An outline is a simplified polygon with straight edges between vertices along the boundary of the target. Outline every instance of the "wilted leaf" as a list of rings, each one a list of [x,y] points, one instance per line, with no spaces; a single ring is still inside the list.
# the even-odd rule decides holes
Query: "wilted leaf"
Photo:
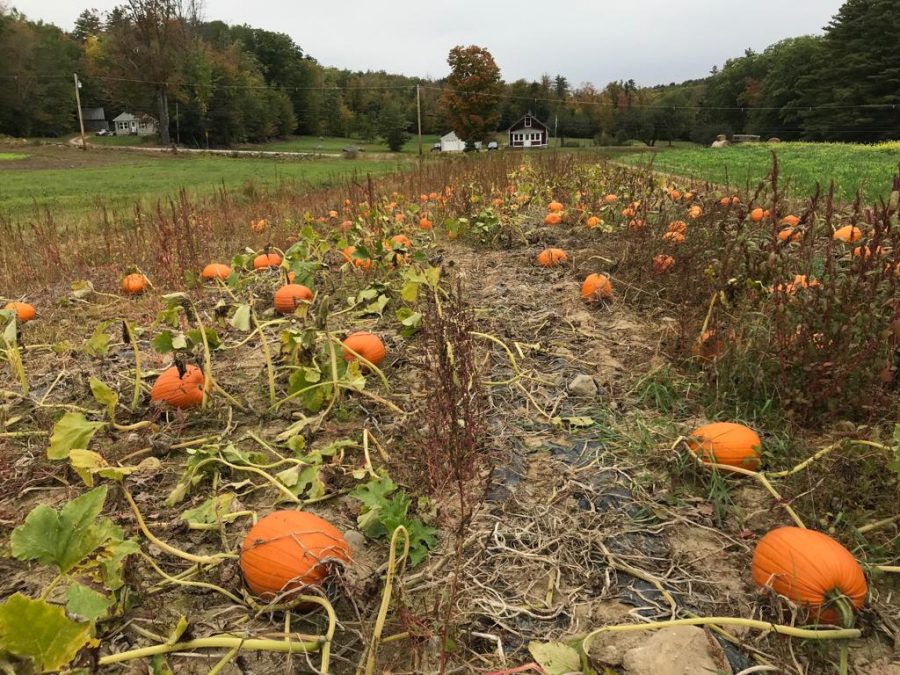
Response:
[[[182,615],[169,635],[167,639],[166,643],[170,645],[177,643],[179,639],[185,632],[189,626],[189,623],[186,616]]]
[[[89,422],[82,413],[68,412],[54,425],[47,453],[49,459],[66,459],[72,449],[86,449],[96,431],[105,426],[104,422]]]
[[[118,394],[112,390],[109,386],[97,378],[92,376],[90,382],[90,388],[95,399],[98,403],[106,408],[109,419],[114,421],[115,417],[115,411],[119,398]]]
[[[70,614],[81,617],[90,621],[94,621],[104,617],[115,602],[114,598],[77,582],[67,588],[66,597],[66,609]]]
[[[57,671],[72,661],[80,649],[86,645],[90,639],[91,624],[78,622],[69,619],[62,608],[40,600],[33,600],[19,593],[14,593],[0,608],[0,649],[19,657],[32,659],[37,670],[41,672]]]
[[[94,292],[94,288],[91,281],[87,280],[81,280],[71,283],[72,296],[77,299],[83,299],[91,296]]]
[[[550,420],[552,424],[559,426],[560,425],[565,424],[571,427],[588,427],[594,424],[593,418],[581,416],[583,417],[555,417]]]
[[[251,327],[251,308],[249,304],[240,304],[237,307],[229,322],[231,326],[238,330],[245,332],[249,331]]]
[[[581,660],[577,651],[573,648],[561,642],[550,642],[546,643],[531,641],[527,647],[535,660],[548,675],[557,675],[582,674]]]
[[[402,337],[408,338],[415,334],[421,327],[422,316],[420,312],[415,312],[408,308],[404,307],[397,310],[396,317],[400,322],[403,327],[400,332]]]

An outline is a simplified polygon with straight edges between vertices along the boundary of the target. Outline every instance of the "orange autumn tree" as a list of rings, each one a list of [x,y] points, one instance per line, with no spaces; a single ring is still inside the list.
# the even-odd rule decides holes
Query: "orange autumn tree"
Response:
[[[473,45],[467,47],[457,46],[450,50],[448,60],[451,70],[442,94],[441,104],[446,118],[450,126],[466,144],[469,150],[475,142],[483,140],[487,134],[494,131],[500,118],[499,104],[503,88],[499,69],[490,52],[484,48]]]

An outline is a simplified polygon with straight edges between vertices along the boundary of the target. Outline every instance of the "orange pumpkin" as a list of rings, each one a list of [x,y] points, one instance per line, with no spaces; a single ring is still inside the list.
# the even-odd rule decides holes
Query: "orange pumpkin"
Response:
[[[187,365],[182,376],[177,366],[173,366],[160,373],[151,391],[151,401],[166,403],[176,408],[187,408],[199,406],[202,402],[205,378],[202,370],[195,365]]]
[[[206,265],[202,271],[202,278],[208,281],[217,279],[220,280],[225,280],[231,275],[231,269],[229,265],[218,263],[211,263]]]
[[[862,232],[858,227],[847,225],[836,230],[833,234],[833,239],[837,241],[848,242],[856,242],[862,238]]]
[[[720,199],[720,206],[727,207],[732,205],[736,206],[740,203],[740,199],[736,196],[729,197],[727,196]]]
[[[357,267],[364,270],[369,270],[372,266],[372,260],[365,258],[357,258],[353,256],[357,249],[355,246],[347,246],[342,252],[345,261],[350,262]]]
[[[677,190],[673,189],[669,193],[670,198],[674,201],[678,201],[682,196],[681,192]]]
[[[264,253],[259,255],[254,258],[253,265],[254,269],[263,269],[281,266],[282,258],[278,253],[272,252]]]
[[[676,231],[668,231],[662,236],[663,240],[667,241],[676,245],[685,242],[685,236],[683,233]]]
[[[420,229],[425,230],[431,230],[433,227],[433,222],[426,217],[420,218],[419,225]]]
[[[384,344],[378,336],[369,332],[357,332],[348,336],[342,343],[344,346],[343,357],[348,361],[356,360],[356,354],[376,366],[382,363],[386,355],[386,349]]]
[[[674,266],[675,260],[671,255],[660,254],[653,257],[653,271],[657,274],[662,274],[670,270]]]
[[[800,222],[800,218],[794,215],[788,215],[781,219],[780,224],[785,225],[792,227],[796,227]]]
[[[607,194],[604,199],[605,203],[611,205],[617,203],[618,199],[618,197],[614,194]]]
[[[644,229],[645,225],[645,221],[642,219],[634,219],[628,222],[628,230],[638,231]]]
[[[687,224],[683,221],[678,220],[671,222],[668,226],[668,232],[675,232],[685,234],[687,229]]]
[[[791,226],[787,226],[778,233],[778,241],[785,241],[796,242],[802,240],[802,232]]]
[[[838,623],[839,613],[827,606],[834,596],[844,596],[855,609],[862,608],[868,592],[865,576],[861,567],[853,555],[841,544],[822,532],[796,527],[780,527],[769,532],[760,539],[755,549],[750,569],[754,581],[759,587],[768,588],[811,611],[812,615],[826,623]]]
[[[537,259],[538,264],[543,267],[547,267],[551,268],[568,261],[567,253],[563,250],[558,248],[547,248],[538,254]]]
[[[600,299],[607,299],[611,298],[613,292],[611,283],[608,277],[602,274],[592,273],[585,280],[582,286],[581,293],[583,300],[594,301]]]
[[[754,222],[761,222],[765,218],[769,216],[769,212],[759,207],[753,209],[750,213],[750,219]]]
[[[544,225],[557,225],[561,223],[562,219],[560,214],[556,212],[552,212],[547,214],[544,220]]]
[[[635,208],[629,207],[624,208],[621,213],[623,217],[628,218],[633,218],[636,214]]]
[[[853,248],[852,253],[853,257],[858,257],[862,256],[865,260],[869,258],[873,255],[873,250],[867,245],[865,246],[858,246]],[[874,255],[877,257],[882,255],[884,251],[879,245],[874,251]]]
[[[702,208],[698,205],[693,205],[689,210],[688,214],[691,219],[695,219],[699,218],[702,214]]]
[[[557,201],[551,201],[548,207],[548,210],[553,213],[558,213],[562,211],[564,207],[563,204]]]
[[[286,593],[298,590],[306,586],[319,586],[328,577],[330,563],[349,564],[352,560],[349,546],[340,531],[323,519],[309,512],[282,510],[273,512],[258,521],[247,534],[241,546],[240,565],[244,580],[251,592],[261,598],[269,600]]]
[[[401,246],[407,249],[412,249],[412,243],[409,238],[402,234],[391,236],[390,243],[386,248],[392,248],[396,246]]]
[[[353,221],[349,220],[343,220],[339,227],[340,231],[345,233],[350,231],[353,226]]]
[[[718,358],[724,349],[724,343],[718,336],[715,330],[706,330],[702,335],[698,341],[692,347],[692,353],[704,360],[714,360]]]
[[[808,280],[806,275],[795,275],[794,280],[787,284],[779,284],[775,286],[775,290],[782,291],[790,295],[796,294],[797,290],[820,287],[821,283],[817,280],[813,279]]]
[[[685,192],[683,196],[683,200],[688,202],[692,200],[694,198],[694,194],[691,192]]]
[[[4,306],[4,310],[15,311],[18,321],[25,323],[36,318],[36,310],[32,304],[14,301],[8,303]]]
[[[702,426],[693,431],[687,445],[692,453],[700,456],[704,462],[721,464],[754,470],[760,465],[761,440],[753,430],[743,425],[726,422],[720,422]]]
[[[123,292],[130,295],[142,293],[148,287],[148,279],[143,274],[137,273],[133,273],[125,276],[122,280],[122,284],[121,285]]]
[[[304,285],[298,284],[287,284],[278,289],[274,296],[274,306],[277,312],[284,314],[293,313],[300,304],[305,301],[311,301],[313,297],[312,291]]]
[[[588,228],[595,228],[601,225],[603,220],[596,216],[592,216],[587,219],[586,224]]]

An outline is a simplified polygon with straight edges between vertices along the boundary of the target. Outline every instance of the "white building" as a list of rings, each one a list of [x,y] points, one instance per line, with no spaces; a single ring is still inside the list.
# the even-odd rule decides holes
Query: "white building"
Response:
[[[440,148],[441,152],[463,152],[465,149],[465,141],[459,138],[457,134],[453,131],[451,131],[440,138]]]
[[[147,136],[156,134],[158,129],[156,120],[152,117],[148,115],[143,115],[137,116],[124,112],[113,119],[113,129],[116,136],[130,135]]]

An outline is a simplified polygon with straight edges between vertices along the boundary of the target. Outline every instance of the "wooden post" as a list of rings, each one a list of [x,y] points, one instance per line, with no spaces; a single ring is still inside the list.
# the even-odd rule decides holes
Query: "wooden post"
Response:
[[[422,132],[421,110],[420,93],[420,85],[416,84],[417,123],[418,129],[418,153],[421,159],[423,155]]]
[[[82,150],[87,150],[86,144],[85,133],[82,110],[81,108],[79,91],[80,85],[78,78],[77,73],[73,74],[74,79],[76,102],[80,127],[81,143]]]

